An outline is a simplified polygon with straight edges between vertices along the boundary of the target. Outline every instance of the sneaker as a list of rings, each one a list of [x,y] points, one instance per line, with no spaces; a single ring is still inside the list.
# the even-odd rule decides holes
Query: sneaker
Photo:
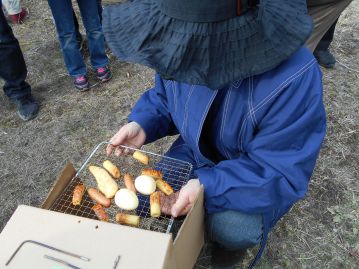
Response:
[[[8,15],[9,18],[12,23],[17,24],[21,24],[23,23],[25,18],[28,14],[28,10],[24,8],[22,8],[21,12],[17,14],[12,15]]]
[[[37,101],[31,96],[27,97],[24,97],[14,101],[17,107],[19,117],[23,120],[26,121],[30,120],[36,117],[38,113],[39,109],[39,105]]]
[[[75,87],[80,91],[86,91],[90,89],[90,87],[87,77],[84,75],[79,76],[75,77],[74,82]]]
[[[101,67],[96,69],[96,73],[98,80],[102,81],[100,82],[105,82],[110,80],[112,78],[112,74],[110,70],[107,66],[103,66],[105,67]]]
[[[320,65],[326,68],[333,68],[336,62],[335,58],[328,49],[326,50],[322,50],[316,49],[313,53],[315,57]]]

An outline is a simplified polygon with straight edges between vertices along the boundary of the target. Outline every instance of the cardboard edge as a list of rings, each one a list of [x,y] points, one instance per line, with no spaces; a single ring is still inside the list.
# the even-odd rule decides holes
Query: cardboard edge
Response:
[[[66,165],[65,166],[58,177],[56,178],[55,182],[52,187],[49,191],[47,196],[45,200],[41,206],[42,209],[50,209],[53,204],[58,197],[68,184],[74,177],[76,175],[76,171],[73,165],[70,161],[67,161]]]
[[[177,267],[182,269],[187,268],[193,268],[199,254],[204,244],[204,209],[203,205],[204,197],[204,190],[202,186],[194,205],[188,214],[181,227],[174,241],[173,246],[173,256],[175,260]]]

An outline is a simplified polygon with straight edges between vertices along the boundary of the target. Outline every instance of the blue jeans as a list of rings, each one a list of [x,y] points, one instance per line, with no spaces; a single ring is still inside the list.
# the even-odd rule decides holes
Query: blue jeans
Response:
[[[209,240],[218,244],[222,247],[228,250],[243,250],[254,246],[260,243],[263,231],[263,220],[261,215],[250,215],[231,210],[225,211],[206,215],[206,221],[205,219],[207,235]]]
[[[31,88],[29,84],[25,80],[27,75],[27,71],[25,63],[22,52],[19,45],[18,41],[13,34],[12,30],[8,24],[1,8],[0,9],[0,78],[3,78],[5,80],[4,91],[7,96],[12,100],[17,100],[31,96]]]
[[[79,49],[79,45],[76,38],[77,34],[75,23],[73,16],[73,10],[71,0],[48,0],[48,2],[54,18],[58,35],[66,66],[70,75],[74,77],[86,74],[86,67],[83,58]],[[77,0],[80,10],[87,37],[91,63],[91,64],[94,69],[108,65],[108,59],[105,53],[105,44],[98,7],[98,0]]]

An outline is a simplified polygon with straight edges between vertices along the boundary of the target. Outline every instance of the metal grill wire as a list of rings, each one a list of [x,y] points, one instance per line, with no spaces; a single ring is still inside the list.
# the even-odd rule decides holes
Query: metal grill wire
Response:
[[[97,146],[87,159],[79,170],[74,178],[70,181],[68,185],[52,206],[50,210],[93,219],[98,219],[91,209],[94,203],[86,191],[82,200],[81,205],[77,206],[72,205],[72,199],[73,191],[76,185],[82,182],[86,188],[97,188],[97,184],[95,179],[88,169],[89,165],[94,165],[102,167],[102,163],[106,160],[109,160],[118,167],[121,172],[121,177],[117,182],[120,188],[124,188],[123,174],[127,173],[131,174],[134,179],[141,174],[141,171],[146,168],[150,168],[162,171],[164,180],[170,184],[175,191],[179,191],[181,188],[189,179],[192,168],[190,163],[145,151],[139,150],[148,156],[150,161],[148,165],[144,165],[132,157],[132,155],[135,149],[123,146],[120,146],[129,150],[129,154],[120,156],[111,155],[107,156],[105,150],[108,143],[104,142]],[[132,211],[126,211],[121,209],[115,204],[113,199],[110,207],[104,210],[109,214],[109,222],[116,223],[115,216],[118,212],[129,214],[134,214],[140,216],[140,228],[147,230],[156,231],[164,233],[169,232],[173,223],[173,219],[169,216],[163,214],[158,218],[154,218],[150,216],[150,204],[148,195],[143,195],[137,192],[139,201],[139,205],[137,209]],[[179,220],[173,225],[178,228],[183,220]]]

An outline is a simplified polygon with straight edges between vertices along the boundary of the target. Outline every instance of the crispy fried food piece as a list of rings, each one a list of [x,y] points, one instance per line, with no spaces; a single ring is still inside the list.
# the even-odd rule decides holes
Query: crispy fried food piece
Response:
[[[95,204],[92,208],[92,209],[98,218],[99,220],[108,222],[109,220],[108,214],[107,214],[102,205],[99,204]]]
[[[90,171],[94,176],[97,182],[98,188],[107,198],[113,198],[116,193],[118,189],[118,186],[116,182],[109,174],[105,169],[97,166],[89,166]]]
[[[107,160],[106,159],[103,163],[103,166],[114,179],[119,179],[121,174],[120,171],[117,166],[112,163],[111,161]]]
[[[161,214],[160,197],[160,192],[159,191],[152,193],[150,196],[150,213],[152,217],[159,217]]]
[[[157,181],[156,179],[156,184],[157,188],[161,190],[161,191],[167,195],[169,195],[173,193],[174,191],[172,187],[165,181],[162,179],[158,179]]]
[[[135,193],[136,193],[136,189],[133,181],[133,177],[129,174],[128,173],[124,175],[124,183],[126,188],[134,192]]]
[[[140,217],[136,215],[133,215],[121,213],[117,213],[116,216],[116,221],[121,224],[130,225],[130,226],[139,227],[140,221]]]
[[[144,164],[148,165],[149,161],[149,157],[143,153],[139,151],[136,150],[133,154],[132,156],[134,156],[132,157]]]
[[[163,177],[162,172],[157,170],[151,169],[143,169],[141,173],[141,175],[147,175],[153,177],[155,179],[161,179]]]
[[[85,191],[85,187],[84,184],[80,183],[81,184],[76,185],[73,192],[72,200],[72,204],[76,206],[76,205],[80,205]]]

